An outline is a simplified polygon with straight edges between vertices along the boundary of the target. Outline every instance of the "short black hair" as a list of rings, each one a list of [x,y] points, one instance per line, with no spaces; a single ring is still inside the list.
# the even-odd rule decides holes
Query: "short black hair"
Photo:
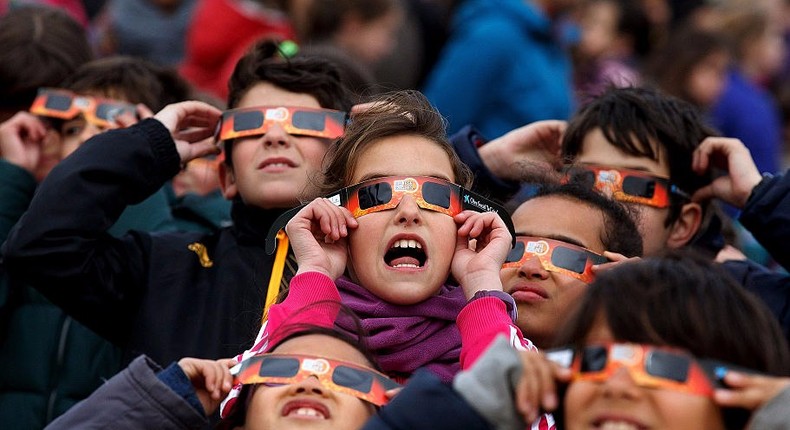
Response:
[[[602,213],[604,230],[599,238],[606,251],[619,253],[628,257],[643,256],[643,242],[635,221],[636,213],[624,205],[597,192],[590,188],[577,183],[572,182],[565,184],[544,184],[539,187],[537,192],[528,200],[544,197],[558,196],[579,201],[581,203],[598,210]]]
[[[698,175],[691,169],[693,152],[706,137],[717,135],[716,131],[707,125],[698,109],[692,104],[653,88],[643,87],[616,88],[612,87],[590,101],[570,121],[562,140],[562,153],[566,161],[572,162],[582,149],[584,138],[595,129],[600,129],[605,137],[611,144],[627,154],[651,159],[658,162],[663,153],[670,172],[670,181],[690,195],[711,182],[711,175]],[[664,225],[671,225],[679,216],[681,207],[687,201],[673,193],[670,198],[670,213]]]
[[[260,40],[237,63],[228,84],[229,88],[228,109],[235,108],[246,93],[257,84],[268,83],[290,92],[308,94],[315,97],[321,107],[348,112],[353,104],[353,96],[343,81],[340,69],[332,62],[324,57],[298,55],[290,57],[282,52],[278,40]],[[225,163],[232,167],[232,140],[225,142]]]
[[[168,104],[185,100],[189,98],[191,92],[188,83],[179,76],[174,70],[159,66],[140,58],[124,56],[112,56],[88,62],[82,65],[63,82],[62,86],[77,93],[96,92],[111,98],[121,98],[131,103],[142,103],[156,113]]]

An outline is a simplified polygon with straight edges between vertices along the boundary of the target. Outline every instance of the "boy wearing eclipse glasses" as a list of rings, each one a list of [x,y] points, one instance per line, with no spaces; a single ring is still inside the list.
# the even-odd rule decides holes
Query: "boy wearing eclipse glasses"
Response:
[[[321,161],[332,140],[342,134],[344,122],[338,118],[351,107],[351,100],[334,65],[316,57],[279,57],[276,43],[262,42],[241,59],[230,82],[229,112],[223,112],[205,103],[190,101],[168,105],[154,116],[129,127],[98,134],[60,164],[41,185],[29,209],[12,232],[2,251],[10,275],[31,281],[39,291],[91,329],[122,347],[126,362],[141,352],[162,363],[186,356],[217,358],[232,356],[244,349],[259,327],[267,296],[276,298],[280,291],[279,282],[267,289],[267,282],[278,269],[263,247],[271,223],[286,209],[297,205],[302,192],[310,193],[310,178],[318,173]],[[154,193],[193,159],[218,154],[224,148],[225,161],[218,169],[224,198],[231,200],[233,225],[208,233],[149,233],[133,231],[118,239],[109,237],[105,232],[124,208]],[[89,111],[102,118],[99,109]]]
[[[583,108],[566,124],[560,121],[542,121],[514,130],[502,137],[487,143],[471,130],[455,136],[454,145],[464,161],[477,173],[476,184],[500,191],[500,198],[505,199],[518,191],[524,164],[540,163],[561,172],[565,180],[584,184],[636,209],[646,257],[663,250],[695,246],[718,252],[721,247],[710,198],[716,197],[743,209],[740,220],[786,268],[789,261],[783,258],[787,234],[779,215],[786,212],[787,181],[780,177],[763,179],[740,140],[716,137],[693,106],[681,100],[648,88],[613,88],[600,95]],[[790,314],[778,303],[786,303],[787,276],[770,271],[752,261],[727,259],[722,264],[742,285],[762,298],[779,320],[786,335],[790,339]],[[728,173],[715,179],[711,171],[716,168]]]

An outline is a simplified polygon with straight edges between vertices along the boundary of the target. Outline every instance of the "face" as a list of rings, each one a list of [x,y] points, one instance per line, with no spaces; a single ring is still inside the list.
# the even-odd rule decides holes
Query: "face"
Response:
[[[81,114],[75,118],[64,122],[61,128],[61,133],[63,144],[61,152],[63,158],[69,155],[73,152],[86,141],[97,134],[104,131],[96,126],[87,122]]]
[[[539,347],[544,348],[551,345],[555,332],[586,289],[585,283],[568,275],[545,270],[537,258],[531,258],[518,268],[503,268],[500,273],[505,291],[513,296],[518,306],[518,317],[517,324],[525,336],[531,340]],[[546,196],[529,200],[519,206],[512,216],[517,235],[536,236],[563,241],[584,247],[600,254],[605,250],[600,238],[605,227],[602,212],[571,198],[559,196]]]
[[[265,430],[289,428],[310,429],[359,429],[374,412],[374,406],[351,395],[328,390],[319,383],[317,378],[310,377],[303,381],[289,385],[279,386],[257,385],[247,408],[245,426],[245,430]],[[370,368],[370,364],[363,354],[345,342],[327,335],[311,334],[290,339],[277,347],[273,352],[284,354],[305,354],[321,356],[326,358],[345,361]]]
[[[627,154],[610,143],[605,137],[600,129],[594,129],[585,136],[580,150],[574,161],[583,164],[595,164],[605,166],[645,171],[647,173],[658,176],[669,177],[669,168],[664,152],[659,150],[659,162],[645,157]],[[652,255],[665,248],[670,231],[670,227],[665,227],[665,221],[669,214],[669,208],[658,208],[637,204],[632,206],[637,209],[638,226],[643,239],[644,255]]]
[[[203,158],[199,158],[190,161],[172,180],[172,187],[176,196],[182,196],[186,194],[196,194],[202,196],[207,195],[219,189],[219,178],[217,174],[217,161]]]
[[[718,51],[709,54],[695,66],[691,70],[688,77],[687,91],[695,103],[701,106],[711,106],[717,101],[723,90],[726,80],[727,69],[730,59],[729,54],[725,51]]]
[[[783,30],[781,26],[778,22],[771,22],[765,29],[763,33],[746,51],[746,56],[753,59],[752,60],[756,66],[756,70],[764,77],[771,77],[776,75],[783,67],[786,53],[786,46]]]
[[[710,398],[670,390],[641,387],[635,384],[627,369],[619,368],[609,380],[603,382],[583,381],[574,382],[568,387],[564,400],[566,428],[570,430],[589,429],[625,429],[677,430],[693,428],[716,429],[724,429],[720,410]],[[606,343],[616,341],[611,332],[604,315],[596,319],[587,336],[586,344]]]
[[[370,65],[375,65],[390,53],[395,46],[397,33],[401,25],[403,18],[401,11],[396,8],[388,13],[372,21],[366,22],[359,20],[352,20],[346,31],[338,36],[338,41],[363,62]]]
[[[437,293],[449,275],[456,242],[457,227],[452,217],[440,213],[420,208],[412,196],[406,195],[395,209],[371,213],[358,218],[359,226],[349,236],[349,266],[352,279],[385,301],[401,305],[418,303]],[[453,169],[448,154],[437,144],[425,138],[411,135],[400,135],[380,139],[369,145],[360,156],[352,176],[352,184],[377,177],[400,175],[429,176],[454,181]],[[391,249],[406,244],[418,243],[424,254],[424,262],[414,257],[392,257]]]
[[[280,125],[275,124],[263,135],[240,138],[234,141],[232,154],[233,168],[224,164],[220,165],[220,176],[225,197],[231,199],[239,195],[246,204],[263,208],[289,208],[299,204],[299,198],[310,191],[312,177],[320,172],[321,163],[330,143],[327,139],[289,135]],[[241,99],[237,108],[269,105],[320,108],[319,102],[309,94],[288,92],[269,83],[259,83],[250,89]]]
[[[589,57],[597,57],[603,54],[612,47],[616,33],[617,20],[619,12],[614,2],[610,1],[595,1],[585,8],[582,16],[580,19],[580,25],[582,33],[580,43],[580,48],[585,55]]]

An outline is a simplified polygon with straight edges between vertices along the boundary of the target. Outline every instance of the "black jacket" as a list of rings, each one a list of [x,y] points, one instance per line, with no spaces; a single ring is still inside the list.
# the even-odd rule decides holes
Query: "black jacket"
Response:
[[[94,331],[123,347],[126,363],[141,352],[160,362],[170,362],[185,356],[208,358],[230,357],[242,351],[252,342],[259,326],[273,260],[264,250],[264,239],[270,224],[282,212],[259,210],[235,201],[232,216],[235,224],[214,234],[131,232],[118,240],[106,232],[127,205],[139,202],[157,190],[180,169],[180,160],[168,130],[152,118],[125,129],[103,133],[90,140],[57,166],[40,186],[28,210],[12,231],[3,248],[3,263],[10,276],[27,279],[47,297]]]

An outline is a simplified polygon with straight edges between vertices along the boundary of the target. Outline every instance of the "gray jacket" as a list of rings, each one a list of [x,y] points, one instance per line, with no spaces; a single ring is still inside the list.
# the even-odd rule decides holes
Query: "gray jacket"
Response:
[[[208,427],[208,420],[183,398],[157,377],[157,372],[162,369],[147,356],[139,356],[127,368],[106,382],[87,399],[79,403],[46,427],[47,430],[64,429],[106,429],[111,428],[116,430],[137,429],[157,429],[161,430],[178,429],[203,429]]]

